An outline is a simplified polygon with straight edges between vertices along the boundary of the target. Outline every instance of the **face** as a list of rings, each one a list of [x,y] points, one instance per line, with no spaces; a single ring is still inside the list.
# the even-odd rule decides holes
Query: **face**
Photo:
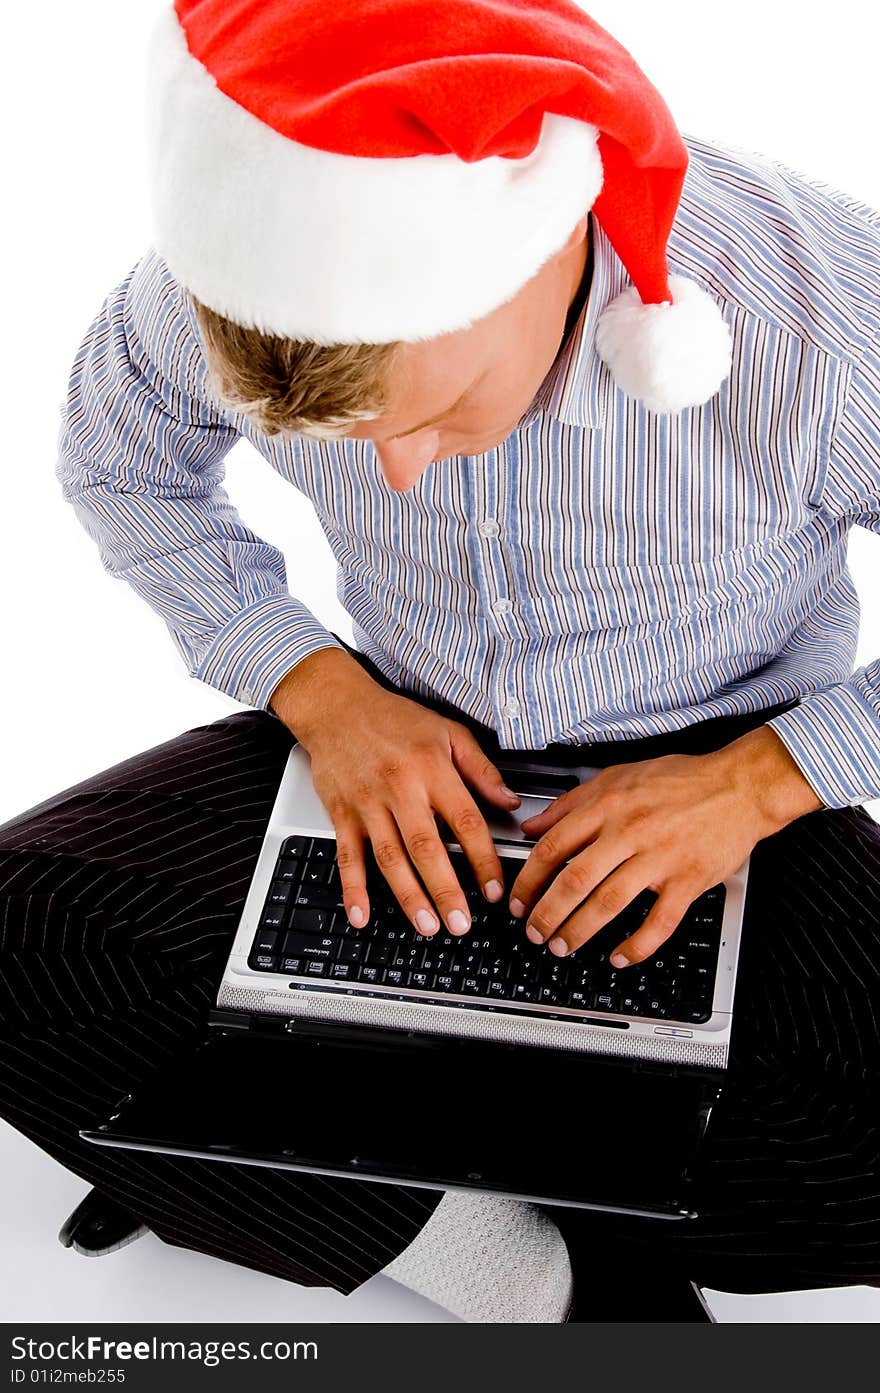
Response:
[[[567,243],[511,300],[469,328],[425,342],[403,344],[392,380],[388,383],[388,406],[381,416],[345,431],[346,438],[371,440],[390,488],[404,492],[412,487],[429,464],[459,455],[479,455],[504,441],[529,408],[561,347],[568,309],[576,293],[586,265],[588,215],[584,216]]]

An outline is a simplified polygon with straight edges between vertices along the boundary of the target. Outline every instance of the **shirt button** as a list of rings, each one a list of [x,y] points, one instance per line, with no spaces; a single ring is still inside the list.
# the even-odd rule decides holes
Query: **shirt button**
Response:
[[[492,607],[494,612],[498,614],[506,614],[511,612],[513,608],[512,602],[510,600],[502,598],[494,602]]]
[[[500,531],[500,527],[497,521],[493,519],[486,519],[479,524],[478,529],[480,534],[485,537],[494,537],[499,535]]]
[[[520,702],[513,700],[509,700],[503,704],[503,714],[509,717],[514,717],[519,715],[521,709]]]

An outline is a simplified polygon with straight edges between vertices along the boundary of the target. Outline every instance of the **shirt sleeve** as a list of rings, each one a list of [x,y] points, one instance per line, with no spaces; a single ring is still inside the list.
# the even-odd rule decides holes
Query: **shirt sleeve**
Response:
[[[191,306],[155,250],[150,249],[106,298],[77,351],[62,412],[56,475],[82,526],[98,545],[101,564],[110,576],[123,579],[163,618],[191,675],[241,702],[267,710],[271,693],[283,676],[313,651],[342,645],[288,589],[282,552],[253,533],[235,511],[223,486],[225,457],[240,436],[235,413],[221,411],[206,382],[207,369]]]
[[[829,685],[801,699],[799,705],[769,721],[825,807],[845,807],[880,798],[880,659],[856,670],[847,681]],[[880,340],[876,338],[852,372],[846,402],[830,452],[820,502],[826,514],[880,534]]]

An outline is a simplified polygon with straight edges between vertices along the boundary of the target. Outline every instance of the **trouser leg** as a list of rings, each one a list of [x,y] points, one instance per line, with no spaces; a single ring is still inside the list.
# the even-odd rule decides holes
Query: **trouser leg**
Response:
[[[187,732],[67,790],[0,827],[0,1115],[55,1159],[132,1210],[163,1240],[308,1285],[327,1285],[348,1294],[410,1244],[439,1201],[439,1192],[102,1148],[80,1141],[77,1130],[101,1121],[113,1102],[200,1035],[218,987],[292,738],[282,724],[264,712],[243,712]]]
[[[758,1292],[880,1282],[880,827],[862,808],[812,812],[759,843],[753,850],[736,995],[730,1066],[722,1098],[714,1111],[696,1175],[698,1220],[671,1223],[586,1214],[560,1220],[614,1255],[616,1264],[659,1276],[675,1268],[699,1283],[720,1290]]]

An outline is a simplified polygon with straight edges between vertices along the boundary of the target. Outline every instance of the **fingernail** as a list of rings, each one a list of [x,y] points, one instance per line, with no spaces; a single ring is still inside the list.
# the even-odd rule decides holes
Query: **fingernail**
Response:
[[[552,938],[548,946],[551,952],[560,957],[567,955],[569,950],[566,942],[560,938]]]
[[[534,926],[530,925],[526,929],[526,936],[534,945],[542,944],[544,941],[543,936]]]
[[[505,795],[520,802],[519,795],[507,786],[503,784],[501,786],[501,790]]]
[[[525,913],[525,906],[523,902],[518,899],[512,898],[509,906],[511,914],[515,917],[522,917]]]
[[[415,917],[416,925],[421,932],[428,934],[434,933],[438,930],[439,924],[435,917],[428,910],[422,909],[417,912]]]
[[[490,901],[496,901],[503,895],[503,884],[496,879],[492,879],[484,884],[484,893]]]
[[[450,912],[447,922],[450,932],[454,934],[462,934],[468,931],[471,921],[469,916],[459,909],[456,909]]]
[[[617,968],[623,968],[629,965],[629,960],[622,953],[616,952],[610,956],[610,961],[613,966]]]
[[[366,921],[366,916],[363,910],[360,906],[353,906],[350,911],[348,917],[351,924],[356,927],[361,927]]]

